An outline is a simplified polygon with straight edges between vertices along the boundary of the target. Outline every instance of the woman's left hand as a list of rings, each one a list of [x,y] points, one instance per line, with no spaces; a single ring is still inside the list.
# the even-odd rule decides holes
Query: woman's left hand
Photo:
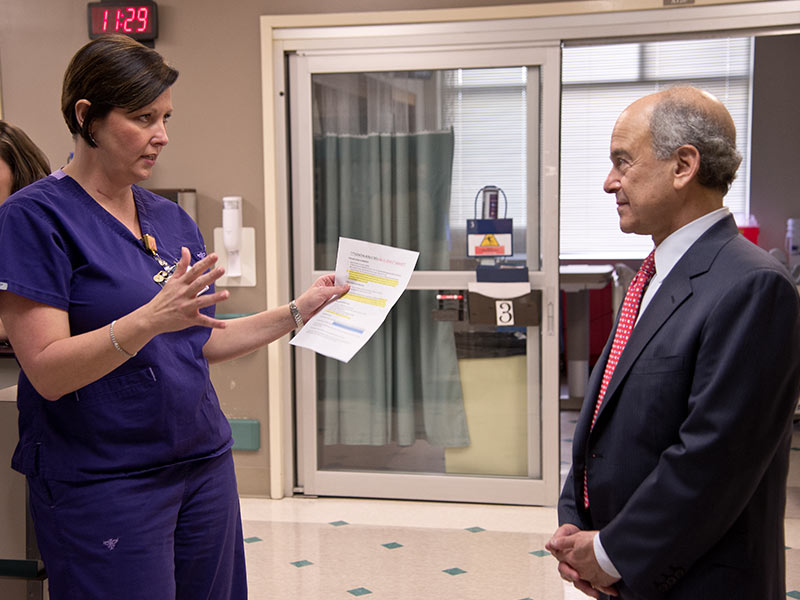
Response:
[[[213,253],[198,261],[194,265],[190,265],[190,251],[182,246],[180,259],[172,275],[160,291],[148,303],[133,312],[146,315],[139,319],[150,331],[147,337],[141,341],[145,343],[153,336],[162,333],[182,330],[192,326],[202,326],[212,328],[226,328],[226,322],[208,316],[200,312],[201,309],[225,300],[229,297],[229,290],[218,290],[211,294],[204,294],[205,290],[225,273],[223,269],[215,266],[218,257]]]
[[[320,277],[300,296],[295,301],[303,319],[306,322],[316,314],[326,305],[337,298],[346,294],[350,288],[349,284],[341,285],[336,285],[334,275],[328,274]]]

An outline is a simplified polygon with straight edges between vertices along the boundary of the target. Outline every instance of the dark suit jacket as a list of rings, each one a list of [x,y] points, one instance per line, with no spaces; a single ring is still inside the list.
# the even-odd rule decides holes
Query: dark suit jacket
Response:
[[[800,305],[796,289],[778,262],[739,235],[734,220],[729,217],[713,225],[675,265],[640,318],[618,363],[593,430],[588,430],[610,346],[610,339],[590,378],[574,438],[573,464],[559,503],[559,520],[587,530],[600,529],[603,546],[623,577],[618,587],[622,599],[707,600],[711,599],[774,600],[785,598],[784,512],[793,411],[800,392]],[[583,468],[588,468],[590,510],[582,508]]]

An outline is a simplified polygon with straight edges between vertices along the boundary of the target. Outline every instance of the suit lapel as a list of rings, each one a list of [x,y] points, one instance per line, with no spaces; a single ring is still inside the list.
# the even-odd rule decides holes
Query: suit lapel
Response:
[[[733,217],[729,216],[715,224],[690,247],[673,268],[652,299],[636,325],[621,356],[608,387],[595,426],[602,420],[604,414],[616,401],[615,393],[645,347],[674,313],[676,309],[692,295],[692,280],[707,272],[723,245],[739,233]],[[599,383],[593,375],[588,391],[595,394],[594,401],[599,391]],[[604,368],[610,348],[608,343],[601,359]],[[602,370],[598,375],[602,377]]]

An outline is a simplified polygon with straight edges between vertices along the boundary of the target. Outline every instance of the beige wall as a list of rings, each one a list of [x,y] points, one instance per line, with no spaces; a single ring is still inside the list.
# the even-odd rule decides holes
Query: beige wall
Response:
[[[244,223],[257,229],[257,256],[264,256],[264,236],[259,39],[258,16],[269,3],[252,1],[226,2],[160,0],[161,35],[155,46],[181,73],[173,92],[175,112],[170,124],[170,143],[148,185],[155,187],[196,187],[198,194],[198,222],[210,247],[213,243],[212,229],[221,225],[221,196],[235,194],[245,197]],[[33,3],[22,0],[3,0],[0,12],[0,57],[4,118],[24,128],[48,155],[54,168],[64,164],[73,144],[59,112],[60,82],[69,57],[88,40],[85,0],[44,0]],[[227,416],[255,418],[262,422],[262,433],[266,431],[267,404],[265,394],[267,380],[265,350],[213,369],[213,378]],[[267,495],[268,457],[264,438],[259,452],[237,452],[241,493]],[[262,274],[256,288],[233,288],[230,300],[217,308],[221,312],[252,312],[265,308],[265,287]],[[221,5],[237,8],[235,14],[222,20],[218,12]],[[207,33],[214,27],[218,31],[214,36]],[[259,275],[265,271],[259,260]]]
[[[260,46],[259,15],[266,14],[293,14],[446,8],[524,4],[510,0],[242,0],[227,2],[202,0],[158,0],[161,29],[155,48],[182,72],[173,92],[175,111],[169,130],[171,141],[148,185],[155,187],[194,187],[198,193],[198,222],[210,246],[213,228],[221,225],[221,196],[232,194],[243,195],[245,202],[244,223],[256,229],[258,285],[254,288],[233,288],[230,300],[217,308],[221,312],[253,312],[265,308],[264,221]],[[0,71],[4,117],[26,130],[50,158],[53,168],[63,165],[73,145],[59,111],[60,83],[67,61],[87,39],[86,0],[0,0]],[[241,494],[268,495],[267,391],[266,350],[212,369],[212,375],[227,416],[254,418],[261,421],[261,451],[236,453]],[[785,187],[770,199],[780,214],[770,220],[779,223],[793,201],[795,186]],[[784,161],[796,163],[780,148]],[[652,7],[652,0],[641,0],[640,5]],[[230,14],[222,15],[221,6]]]
[[[232,288],[231,298],[217,309],[221,312],[252,312],[265,309],[264,220],[260,41],[259,16],[266,14],[295,14],[433,8],[523,3],[512,0],[337,0],[237,0],[233,3],[207,0],[158,0],[161,27],[155,48],[181,72],[173,91],[175,111],[169,127],[170,143],[147,186],[154,187],[190,187],[198,189],[198,222],[209,246],[213,245],[213,228],[221,226],[221,196],[242,195],[245,201],[244,224],[255,228],[258,284],[255,288]],[[60,87],[64,69],[73,53],[87,41],[86,0],[0,0],[0,70],[3,117],[24,129],[49,157],[53,169],[64,164],[73,145],[60,113]],[[257,419],[261,422],[261,450],[235,453],[241,494],[268,495],[267,351],[261,350],[253,355],[212,368],[212,377],[227,416]]]

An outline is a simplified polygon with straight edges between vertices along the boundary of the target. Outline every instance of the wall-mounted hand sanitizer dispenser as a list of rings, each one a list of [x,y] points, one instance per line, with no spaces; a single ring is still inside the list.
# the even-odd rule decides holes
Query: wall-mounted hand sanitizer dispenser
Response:
[[[228,277],[241,277],[242,273],[241,260],[242,226],[242,198],[239,196],[227,196],[222,198],[223,209],[222,214],[223,244],[227,254],[227,273]]]
[[[225,274],[215,283],[219,287],[227,287],[242,286],[247,287],[256,285],[255,264],[255,228],[242,226],[243,200],[241,196],[224,196],[222,200],[222,227],[214,228],[214,245],[215,251],[219,258],[218,265],[225,268]]]

